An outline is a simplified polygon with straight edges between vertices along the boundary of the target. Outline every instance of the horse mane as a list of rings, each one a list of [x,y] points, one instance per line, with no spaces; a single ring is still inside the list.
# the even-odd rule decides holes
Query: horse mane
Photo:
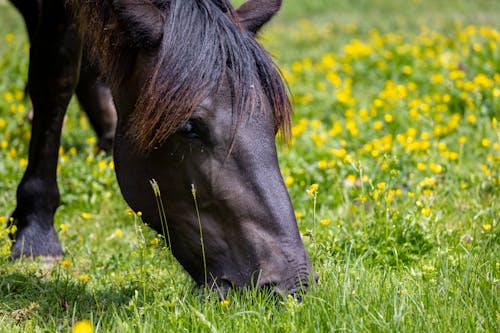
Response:
[[[152,1],[165,15],[162,40],[158,49],[150,79],[142,89],[129,121],[128,133],[140,152],[148,152],[160,145],[183,123],[189,119],[194,111],[205,98],[215,94],[224,76],[228,79],[233,93],[234,131],[240,125],[246,115],[265,99],[269,101],[274,113],[275,130],[280,129],[285,136],[289,135],[290,129],[291,106],[281,77],[271,58],[255,40],[253,35],[240,27],[236,13],[229,0],[179,0],[159,1]],[[69,0],[89,44],[94,46],[93,51],[100,59],[106,78],[111,86],[119,87],[132,67],[139,50],[134,51],[126,37],[125,33],[114,17],[107,1],[101,0]]]

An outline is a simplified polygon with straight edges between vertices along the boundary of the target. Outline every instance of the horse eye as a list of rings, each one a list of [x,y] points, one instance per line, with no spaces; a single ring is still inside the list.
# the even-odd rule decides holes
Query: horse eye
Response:
[[[180,135],[188,139],[198,139],[200,138],[200,134],[198,130],[198,126],[196,121],[192,120],[188,120],[188,121],[181,125],[177,131]]]

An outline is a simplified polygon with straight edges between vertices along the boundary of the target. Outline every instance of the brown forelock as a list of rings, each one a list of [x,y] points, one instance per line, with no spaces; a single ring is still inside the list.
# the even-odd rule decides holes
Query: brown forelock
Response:
[[[234,18],[234,10],[228,0],[171,0],[161,8],[168,8],[164,25],[164,34],[149,81],[145,83],[129,122],[128,134],[132,137],[138,151],[145,153],[162,144],[184,122],[188,120],[198,105],[207,97],[215,94],[223,76],[227,76],[232,85],[235,116],[234,126],[236,130],[244,118],[245,112],[251,112],[256,101],[267,98],[273,110],[276,130],[280,129],[286,138],[290,134],[291,106],[282,80],[270,57],[256,41],[251,34],[241,30]],[[123,32],[111,14],[106,1],[86,0],[69,0],[86,36],[102,63],[106,77],[111,85],[118,89],[134,64],[136,55],[130,49]]]

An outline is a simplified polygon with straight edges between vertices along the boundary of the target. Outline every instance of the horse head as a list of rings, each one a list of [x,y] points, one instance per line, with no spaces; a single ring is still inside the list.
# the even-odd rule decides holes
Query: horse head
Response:
[[[109,2],[118,27],[126,37],[124,44],[137,50],[125,75],[111,71],[119,120],[114,151],[117,176],[124,197],[134,210],[141,211],[143,220],[168,239],[174,255],[196,282],[222,288],[272,285],[283,291],[293,292],[307,288],[311,272],[311,264],[300,236],[291,202],[279,169],[275,141],[278,130],[289,128],[291,108],[285,87],[270,58],[255,39],[255,34],[279,9],[281,1],[250,0],[237,9],[232,8],[227,0],[187,0],[155,1],[114,0]],[[166,216],[166,223],[161,217],[153,189],[150,184],[153,179],[158,185]]]

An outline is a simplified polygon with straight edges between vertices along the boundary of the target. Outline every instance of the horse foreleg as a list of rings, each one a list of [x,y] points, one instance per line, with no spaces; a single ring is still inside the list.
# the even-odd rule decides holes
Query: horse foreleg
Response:
[[[13,237],[15,241],[12,247],[11,257],[29,256],[60,257],[63,251],[53,225],[54,215],[59,203],[60,198],[57,182],[57,166],[61,132],[64,115],[77,83],[81,57],[82,41],[71,25],[70,19],[64,8],[64,1],[43,1],[42,10],[37,33],[31,44],[29,74],[29,90],[33,105],[34,113],[28,165],[17,191],[17,206],[10,221],[17,229]]]
[[[106,151],[111,151],[117,120],[117,116],[110,89],[101,81],[100,77],[99,66],[94,61],[90,60],[85,50],[83,53],[80,75],[80,79],[76,89],[76,94],[80,104],[87,115],[92,126],[98,137],[98,147]]]

